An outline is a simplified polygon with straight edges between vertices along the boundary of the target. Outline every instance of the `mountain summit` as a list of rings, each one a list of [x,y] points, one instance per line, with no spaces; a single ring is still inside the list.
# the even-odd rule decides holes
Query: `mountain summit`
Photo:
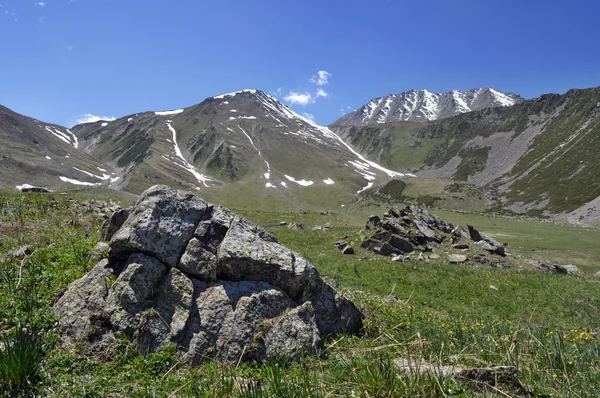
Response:
[[[454,90],[443,94],[439,93],[432,93],[426,90],[412,90],[397,94],[393,94],[372,100],[363,106],[337,120],[333,125],[339,126],[380,124],[401,121],[428,121],[446,118],[473,111],[480,110],[485,108],[510,106],[523,101],[523,98],[515,94],[501,92],[492,88],[478,88],[465,91]]]

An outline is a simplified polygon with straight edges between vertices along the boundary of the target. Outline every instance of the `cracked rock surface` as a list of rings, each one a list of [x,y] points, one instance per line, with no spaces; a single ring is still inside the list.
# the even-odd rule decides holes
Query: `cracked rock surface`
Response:
[[[326,335],[340,333],[357,333],[362,327],[362,315],[355,305],[324,282],[316,268],[300,255],[279,244],[276,238],[260,227],[222,207],[209,204],[191,193],[174,190],[166,186],[153,186],[143,193],[126,218],[118,213],[109,223],[115,231],[108,242],[102,242],[104,253],[108,244],[108,257],[101,260],[82,278],[72,283],[52,309],[59,318],[58,329],[64,344],[81,343],[90,354],[109,351],[121,335],[125,335],[143,352],[153,352],[173,344],[178,346],[183,358],[195,364],[208,357],[236,361],[264,360],[271,357],[283,357],[295,360],[307,355],[318,353]]]

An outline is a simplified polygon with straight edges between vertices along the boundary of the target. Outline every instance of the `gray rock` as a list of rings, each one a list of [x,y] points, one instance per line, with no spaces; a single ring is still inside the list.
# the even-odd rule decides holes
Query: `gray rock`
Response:
[[[322,231],[323,229],[323,227],[319,225],[316,225],[312,227],[312,230],[315,231]]]
[[[451,231],[451,234],[454,236],[459,238],[470,239],[470,235],[459,225]]]
[[[452,245],[452,248],[461,250],[468,249],[469,247],[469,245],[467,244],[456,244]]]
[[[502,366],[487,368],[472,368],[456,365],[452,365],[432,364],[412,359],[398,359],[393,362],[401,371],[412,374],[429,375],[435,377],[450,377],[460,383],[470,385],[477,388],[483,388],[491,386],[496,389],[498,387],[505,391],[521,395],[530,396],[531,394],[519,381],[516,367],[510,366]]]
[[[482,240],[476,241],[475,244],[483,249],[484,249],[493,254],[497,254],[505,257],[505,253],[504,246],[495,240],[491,238],[485,237],[483,237]]]
[[[562,269],[564,269],[566,274],[571,275],[579,276],[583,275],[583,273],[577,266],[573,265],[561,265]]]
[[[381,221],[381,220],[378,216],[374,215],[371,215],[368,219],[368,220],[365,227],[367,229],[373,229],[380,225]]]
[[[303,224],[297,223],[290,223],[287,227],[293,230],[303,230],[304,228]]]
[[[381,222],[381,226],[383,229],[388,231],[394,234],[404,234],[407,232],[406,231],[402,225],[401,225],[397,222],[395,220],[386,218]]]
[[[482,240],[483,239],[479,231],[472,226],[471,225],[467,225],[469,232],[470,237],[474,242],[478,242]]]
[[[396,255],[391,258],[392,261],[397,262],[403,262],[405,259],[405,257],[401,255]]]
[[[234,306],[234,310],[228,313],[223,322],[216,344],[216,348],[221,358],[226,360],[255,359],[263,359],[264,355],[260,353],[265,349],[260,345],[265,343],[255,338],[259,328],[259,323],[277,317],[294,304],[292,300],[280,289],[265,283],[256,283],[257,291],[250,295],[245,295],[239,298]]]
[[[415,250],[415,246],[407,239],[401,236],[397,235],[392,235],[389,239],[389,244],[400,251],[402,253],[410,253],[414,251]]]
[[[429,254],[429,259],[435,260],[440,259],[440,256],[437,254],[431,254],[430,256]]]
[[[112,214],[108,219],[103,222],[101,230],[101,241],[107,242],[111,240],[114,235],[122,226],[128,217],[129,217],[130,211],[129,209],[119,209]]]
[[[110,315],[111,323],[116,330],[124,332],[132,337],[141,319],[142,312],[147,309],[154,292],[159,291],[160,282],[164,279],[168,272],[168,267],[155,258],[139,253],[129,256],[125,269],[110,288],[106,299],[105,312]]]
[[[189,241],[184,253],[181,258],[177,266],[178,269],[202,281],[208,282],[215,281],[217,277],[217,257],[209,250],[205,244],[195,237]]]
[[[323,342],[319,333],[315,318],[314,309],[310,302],[306,302],[300,306],[296,307],[277,319],[275,324],[267,333],[265,338],[266,358],[272,358],[283,357],[298,360],[307,355],[318,353],[323,349]]]
[[[145,191],[141,196],[131,212],[130,216],[116,234],[111,238],[111,249],[116,252],[143,252],[155,256],[169,266],[176,266],[197,226],[202,219],[210,216],[206,202],[190,193],[174,190],[165,186],[154,186]]]
[[[334,243],[334,244],[338,249],[343,250],[348,246],[348,244],[346,240],[341,240]]]
[[[114,270],[110,268],[107,258],[101,261],[83,277],[70,284],[68,288],[61,298],[56,302],[53,308],[53,313],[59,318],[57,330],[66,344],[71,345],[84,340],[94,332],[95,325],[93,323],[94,315],[103,313],[110,282],[115,276]]]
[[[105,242],[98,242],[95,247],[91,250],[86,259],[86,264],[97,264],[101,260],[108,257],[108,254],[110,249],[110,245]]]
[[[475,261],[481,264],[489,266],[495,268],[504,268],[505,264],[501,262],[500,262],[496,256],[484,255],[483,255],[478,254],[473,257],[474,261]]]
[[[281,288],[291,297],[295,298],[302,294],[307,280],[318,277],[318,272],[311,264],[298,254],[275,242],[265,240],[259,236],[257,232],[259,228],[247,221],[238,218],[227,234],[219,249],[217,274],[219,278],[231,281],[251,280],[256,281],[264,281]]]
[[[383,243],[376,246],[372,249],[373,252],[384,256],[389,256],[401,254],[399,250],[393,246],[387,243]]]
[[[430,228],[426,220],[419,216],[414,219],[413,222],[421,234],[422,234],[429,239],[433,239],[437,236],[434,230]]]
[[[279,244],[276,238],[265,230],[221,207],[214,207],[190,194],[156,186],[143,193],[130,215],[108,243],[97,248],[104,253],[108,247],[108,258],[102,260],[86,275],[72,284],[54,306],[54,313],[59,317],[58,330],[66,344],[81,342],[86,353],[108,360],[116,348],[121,335],[126,335],[141,352],[152,352],[173,344],[177,345],[185,360],[196,365],[206,358],[217,357],[227,360],[260,360],[281,356],[292,359],[316,353],[322,348],[322,341],[327,335],[345,332],[356,333],[362,328],[362,315],[353,303],[322,280],[316,268],[300,255]],[[353,249],[346,245],[346,252]]]
[[[143,310],[135,332],[134,337],[141,352],[153,352],[164,347],[171,342],[177,344],[182,341],[185,330],[192,306],[194,289],[192,280],[183,273],[174,267],[166,276],[160,285],[157,296],[152,300],[154,305]]]
[[[21,188],[21,192],[41,193],[51,193],[52,191],[47,188],[43,187],[30,186],[26,186]]]
[[[287,222],[286,221],[282,221],[278,224],[281,226],[283,226],[287,225]]]
[[[599,271],[594,274],[596,277],[600,277],[600,271]]]
[[[342,250],[342,254],[347,255],[351,255],[355,254],[354,250],[351,246],[347,246]]]
[[[452,263],[463,263],[467,261],[468,259],[469,258],[465,255],[455,254],[449,254],[448,257],[449,262]]]
[[[328,222],[323,226],[323,229],[333,229],[334,227],[334,225],[332,223]]]

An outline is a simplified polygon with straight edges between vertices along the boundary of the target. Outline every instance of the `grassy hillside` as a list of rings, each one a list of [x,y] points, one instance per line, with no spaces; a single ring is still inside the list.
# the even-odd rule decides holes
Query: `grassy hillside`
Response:
[[[595,172],[600,165],[600,88],[572,90],[563,95],[551,94],[504,108],[490,108],[428,123],[401,123],[359,127],[346,127],[337,129],[350,143],[370,158],[380,160],[385,166],[395,170],[420,169],[419,175],[463,181],[486,188],[497,200],[491,209],[495,211],[508,211],[538,216],[572,211],[600,196],[600,181]]]
[[[83,275],[90,266],[84,259],[99,237],[99,219],[76,204],[86,196],[0,193],[0,206],[0,300],[0,396],[170,397],[389,397],[396,396],[429,397],[514,396],[502,387],[483,389],[457,383],[452,378],[401,373],[392,362],[399,357],[434,363],[480,366],[517,365],[521,382],[538,396],[593,396],[600,388],[600,342],[597,335],[600,328],[600,279],[593,274],[600,269],[600,230],[558,226],[553,224],[455,213],[441,213],[447,222],[475,224],[481,231],[508,242],[515,266],[506,270],[450,264],[446,261],[394,263],[358,247],[362,228],[369,212],[381,210],[369,206],[327,207],[327,216],[311,211],[303,215],[286,209],[256,210],[248,202],[232,209],[265,227],[289,247],[307,257],[327,281],[352,298],[366,315],[364,335],[357,337],[331,337],[321,358],[309,358],[299,364],[276,362],[265,364],[222,364],[210,361],[195,369],[178,361],[175,347],[149,356],[138,353],[124,340],[116,356],[105,363],[86,357],[78,347],[61,348],[53,328],[55,320],[50,311],[51,305],[71,281]],[[583,278],[539,273],[519,266],[524,257],[535,253],[568,260],[584,270]],[[344,257],[332,244],[346,234],[358,253]],[[29,247],[24,260],[7,256],[8,251],[23,246]],[[307,229],[296,232],[278,224],[282,221],[303,223]],[[327,231],[311,231],[311,227],[329,222],[336,227]]]

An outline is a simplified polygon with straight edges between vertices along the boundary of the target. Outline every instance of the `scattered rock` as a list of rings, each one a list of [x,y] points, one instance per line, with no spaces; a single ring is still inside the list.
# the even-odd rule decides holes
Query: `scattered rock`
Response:
[[[460,226],[458,226],[453,229],[452,229],[450,233],[454,236],[460,238],[469,239],[470,237],[470,235]]]
[[[405,257],[401,255],[396,255],[391,258],[392,261],[397,262],[403,262],[405,259]]]
[[[497,291],[499,290],[496,286],[492,285],[489,285],[489,289]]]
[[[483,239],[479,231],[472,226],[471,225],[467,225],[469,232],[470,237],[474,242],[478,242],[482,240]]]
[[[566,272],[566,274],[570,275],[574,275],[579,276],[583,275],[583,273],[577,266],[573,265],[563,265],[562,267]]]
[[[460,383],[471,385],[477,388],[485,389],[487,387],[492,387],[496,392],[499,389],[519,395],[530,396],[531,394],[519,381],[516,367],[510,366],[501,366],[489,368],[471,368],[455,365],[430,364],[413,360],[398,359],[393,362],[401,371],[411,374],[417,373],[423,375],[430,375],[436,377],[451,377]]]
[[[579,276],[583,275],[582,271],[578,267],[574,265],[562,265],[544,262],[538,259],[530,258],[529,261],[530,263],[542,271],[555,273],[568,275]]]
[[[436,260],[442,258],[439,255],[434,253],[434,254],[429,255],[429,259]]]
[[[334,227],[335,226],[331,223],[330,222],[326,223],[323,227],[323,229],[333,229]]]
[[[457,254],[449,254],[448,257],[449,262],[452,263],[463,263],[467,261],[468,259],[469,258],[465,255]]]
[[[479,256],[478,250],[501,256],[506,256],[505,244],[501,244],[492,238],[483,236],[472,226],[468,226],[470,235],[462,228],[446,222],[439,217],[433,217],[425,207],[408,206],[401,209],[392,208],[385,213],[383,219],[374,215],[370,216],[366,224],[366,228],[373,231],[372,235],[365,238],[360,246],[378,254],[393,257],[415,252],[430,252],[436,250],[442,250],[448,253],[453,249],[466,250],[471,248],[467,240],[477,239],[475,253]],[[440,258],[423,254],[417,257],[418,261]],[[501,261],[489,261],[490,265],[501,267]],[[468,260],[457,260],[462,257],[453,257],[453,262],[463,262]]]
[[[348,244],[346,240],[341,240],[336,242],[335,241],[334,246],[335,246],[339,249],[342,250],[348,246]]]
[[[365,229],[373,229],[379,226],[381,222],[381,219],[376,215],[371,215],[368,219],[368,220],[365,227],[367,228]]]
[[[153,352],[171,344],[177,345],[183,358],[194,365],[210,357],[234,361],[264,360],[268,358],[283,357],[294,360],[321,351],[325,336],[342,332],[357,333],[362,327],[362,315],[354,304],[323,281],[315,267],[302,257],[279,244],[276,238],[263,229],[219,206],[214,206],[187,192],[176,191],[165,186],[155,186],[143,193],[120,228],[108,243],[109,257],[103,259],[82,278],[72,283],[54,306],[53,311],[59,318],[57,329],[64,344],[81,344],[86,354],[104,358],[114,351],[120,336],[127,336],[141,352]]]
[[[289,228],[293,230],[303,230],[304,228],[303,224],[293,222],[288,225],[288,229]]]
[[[41,187],[26,185],[22,187],[21,187],[20,191],[22,192],[39,193],[49,193],[53,192],[49,189],[44,187]]]
[[[451,246],[455,249],[464,250],[469,248],[469,246],[470,245],[462,243],[464,244],[455,244]]]
[[[505,268],[506,264],[498,260],[498,258],[493,256],[488,255],[476,254],[473,258],[473,260],[481,264],[489,266],[495,268]]]
[[[323,227],[319,225],[316,225],[312,227],[312,230],[315,231],[322,231],[323,229]]]
[[[283,226],[287,225],[287,222],[286,221],[282,221],[278,224],[281,226]]]

